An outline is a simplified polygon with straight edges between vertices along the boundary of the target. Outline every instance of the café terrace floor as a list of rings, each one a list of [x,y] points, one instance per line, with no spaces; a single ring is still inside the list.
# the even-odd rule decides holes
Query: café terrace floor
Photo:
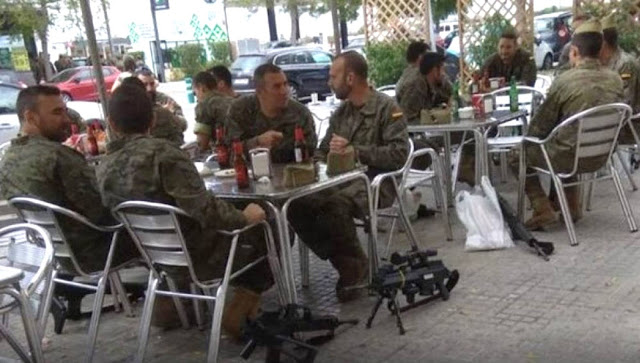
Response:
[[[364,329],[364,323],[375,301],[375,297],[366,297],[348,304],[338,304],[333,291],[337,276],[328,263],[311,257],[311,288],[298,290],[301,301],[321,313],[333,313],[344,319],[361,319],[357,326],[340,328],[335,338],[320,347],[316,362],[591,362],[599,361],[640,362],[640,234],[629,233],[612,185],[604,183],[596,188],[592,210],[576,225],[580,246],[570,247],[564,227],[559,225],[550,232],[535,233],[539,240],[555,242],[556,252],[547,263],[518,242],[516,248],[487,252],[464,252],[465,229],[454,216],[454,241],[445,241],[440,216],[419,220],[413,224],[423,246],[437,249],[446,266],[460,271],[460,280],[448,301],[438,300],[402,314],[407,333],[400,337],[393,318],[383,305],[371,329]],[[137,345],[137,333],[142,300],[133,305],[138,314],[134,319],[112,312],[102,314],[95,362],[131,362]],[[208,334],[195,328],[164,331],[152,328],[146,358],[150,362],[197,362],[205,360]],[[50,362],[80,362],[83,358],[89,320],[67,321],[62,335],[55,335],[51,319],[46,334],[45,358]],[[242,362],[239,353],[243,346],[223,338],[221,345],[221,362]],[[497,184],[497,188],[515,205],[515,181],[508,184]],[[640,192],[632,193],[626,182],[625,188],[636,213],[640,217]],[[398,234],[392,250],[406,250],[405,234]],[[16,359],[6,342],[0,342],[0,355]],[[251,361],[263,361],[265,349],[257,349],[251,357]],[[12,329],[22,329],[17,316],[12,316]],[[271,293],[264,301],[274,303],[276,294]],[[91,301],[90,297],[83,303],[87,310]]]

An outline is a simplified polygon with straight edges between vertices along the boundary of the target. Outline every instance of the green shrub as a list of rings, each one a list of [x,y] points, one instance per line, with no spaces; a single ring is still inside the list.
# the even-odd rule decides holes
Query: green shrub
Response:
[[[408,43],[396,41],[394,42],[388,42],[372,43],[366,46],[364,51],[366,55],[369,67],[369,77],[376,87],[395,84],[400,77],[406,65],[405,54]]]
[[[221,41],[215,42],[209,42],[209,48],[213,57],[213,62],[209,62],[206,68],[209,68],[209,63],[212,66],[219,65],[223,65],[229,67],[232,63],[230,50],[228,41]]]
[[[175,49],[180,61],[179,63],[183,72],[188,77],[193,77],[199,72],[205,70],[204,64],[206,60],[206,55],[203,61],[203,54],[206,54],[204,48],[201,44],[197,43],[195,44],[188,44],[180,45]]]
[[[133,52],[128,52],[128,54],[137,60],[142,60],[144,63],[145,61],[145,53],[142,51],[131,51]]]

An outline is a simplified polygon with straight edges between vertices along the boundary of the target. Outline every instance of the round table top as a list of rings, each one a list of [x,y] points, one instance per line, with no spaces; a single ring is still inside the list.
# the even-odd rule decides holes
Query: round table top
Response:
[[[13,284],[20,281],[24,274],[22,270],[16,268],[5,266],[0,266],[0,287],[2,287]]]

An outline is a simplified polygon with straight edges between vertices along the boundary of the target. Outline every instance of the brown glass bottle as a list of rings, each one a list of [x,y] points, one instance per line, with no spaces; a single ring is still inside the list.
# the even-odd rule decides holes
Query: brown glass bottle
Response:
[[[238,141],[234,141],[233,145],[234,159],[234,163],[235,175],[238,188],[247,188],[249,185],[249,181],[248,170],[246,162],[244,156],[242,142]]]
[[[217,156],[218,163],[221,169],[225,169],[230,167],[229,152],[227,145],[225,144],[224,135],[224,127],[220,126],[216,128],[216,138],[215,149]]]

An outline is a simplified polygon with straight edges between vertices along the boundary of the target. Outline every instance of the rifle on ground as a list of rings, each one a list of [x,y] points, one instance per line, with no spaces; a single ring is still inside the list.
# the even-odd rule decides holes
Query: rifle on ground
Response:
[[[553,243],[549,242],[542,242],[537,240],[518,218],[509,204],[499,193],[496,193],[503,216],[511,230],[514,238],[521,240],[527,243],[529,247],[533,248],[545,261],[549,261],[549,255],[553,253],[554,249]]]

